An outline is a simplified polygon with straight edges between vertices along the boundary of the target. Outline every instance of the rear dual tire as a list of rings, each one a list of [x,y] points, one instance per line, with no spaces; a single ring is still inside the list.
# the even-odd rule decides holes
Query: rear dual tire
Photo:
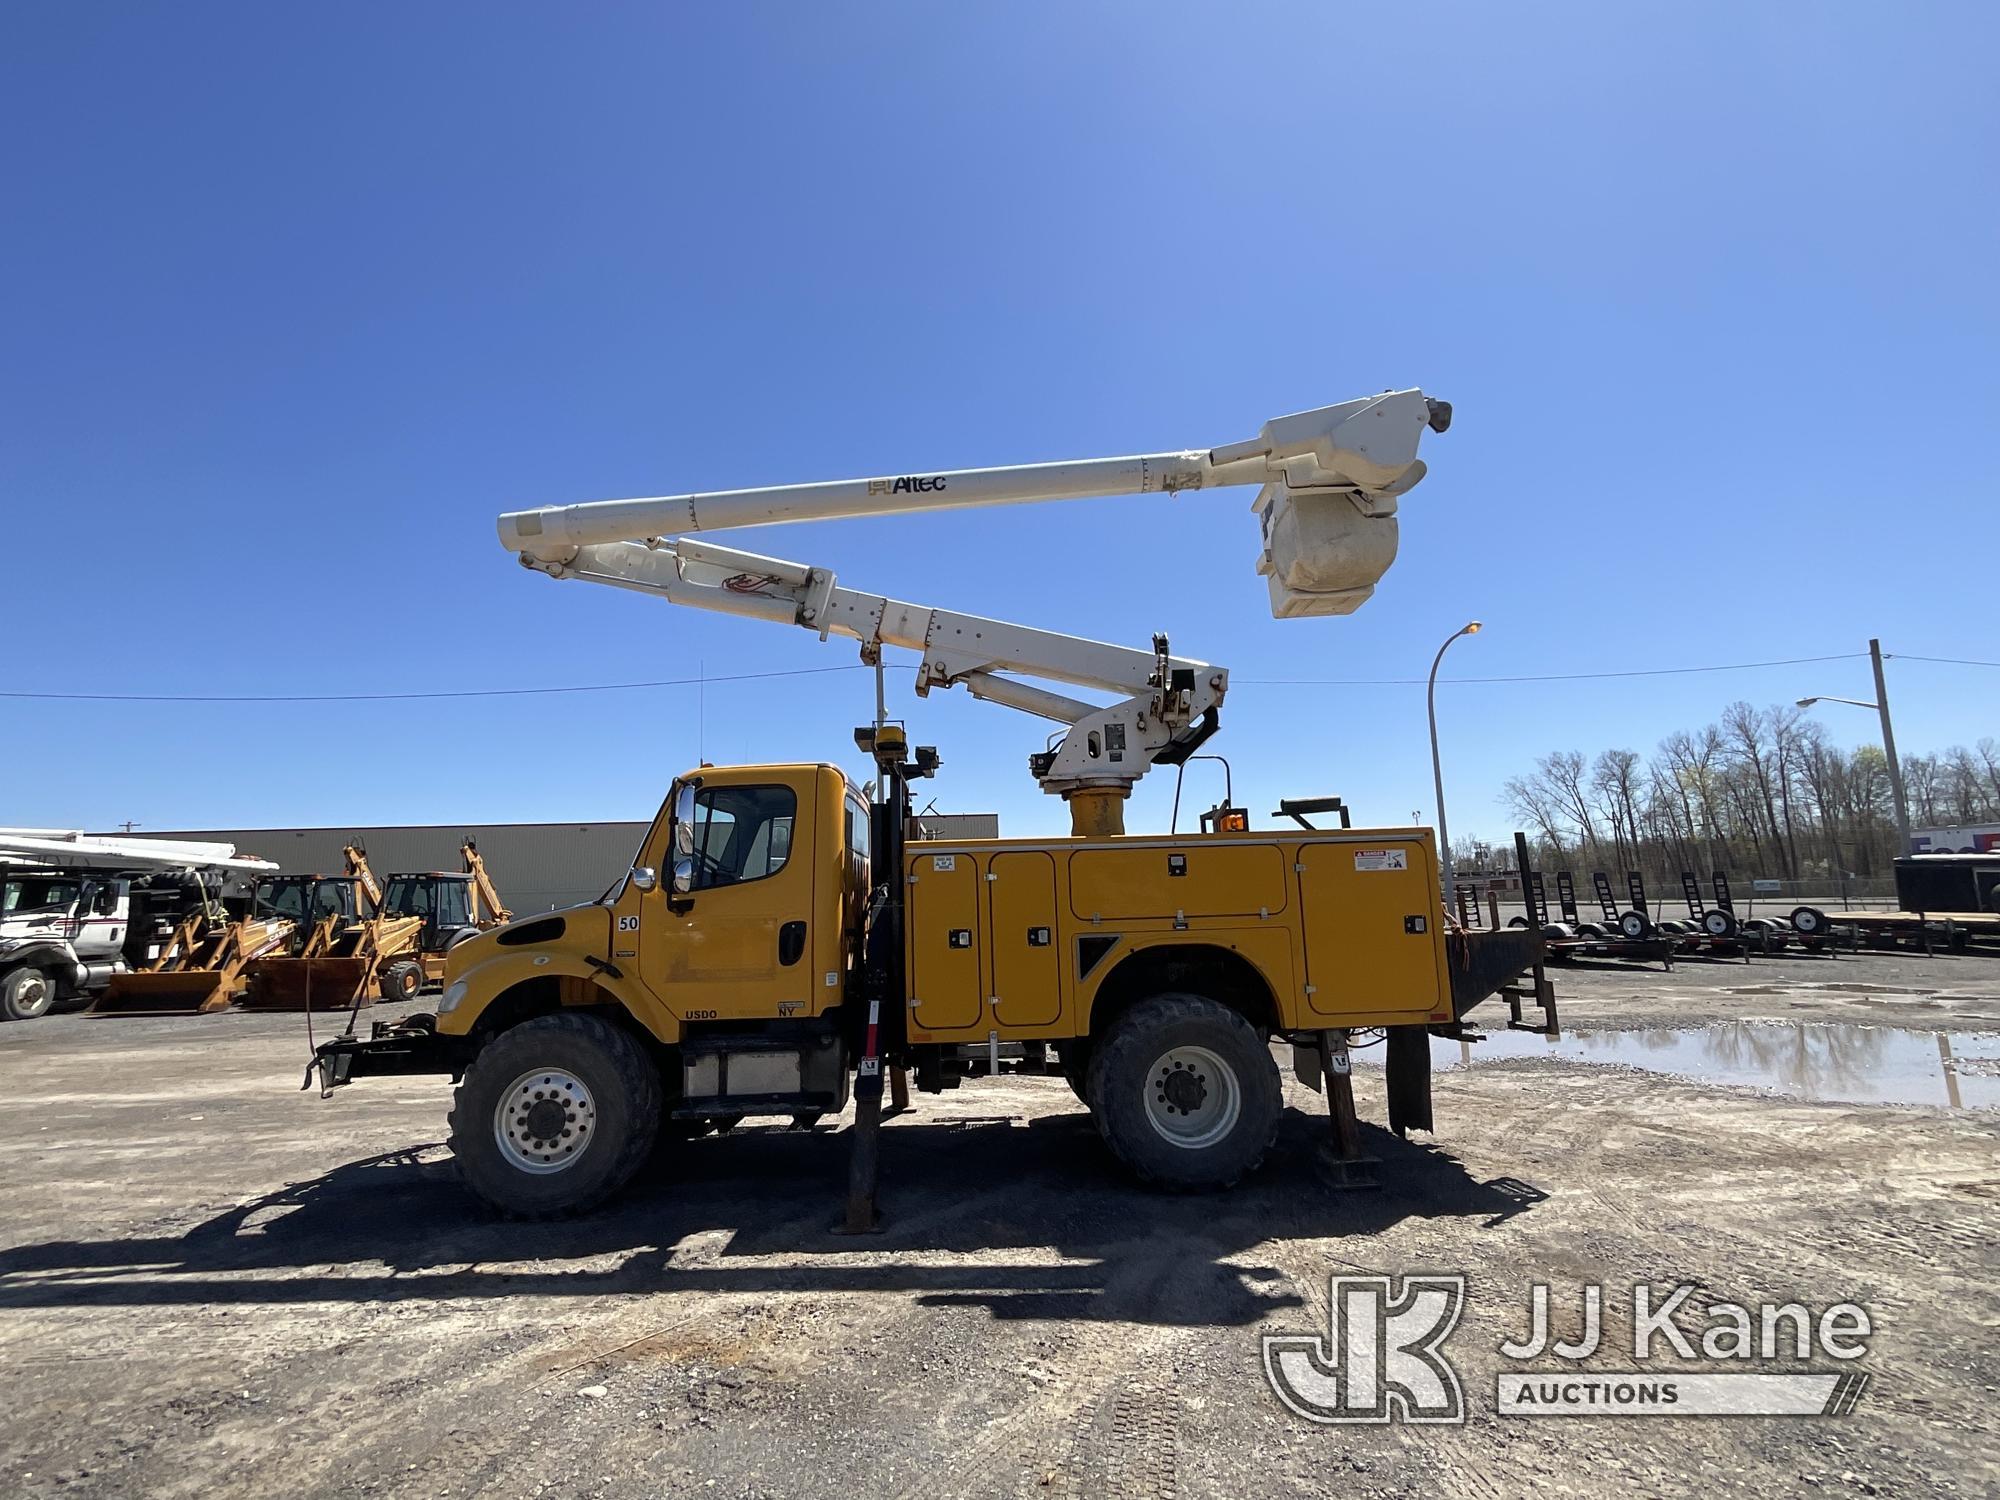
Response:
[[[647,1159],[659,1131],[663,1095],[657,1068],[634,1037],[596,1016],[560,1013],[536,1018],[503,1032],[480,1051],[455,1091],[448,1138],[461,1180],[477,1198],[509,1218],[549,1219],[586,1211],[624,1187]]]
[[[1204,996],[1169,992],[1141,1002],[1124,1014],[1091,1050],[1086,1094],[1101,1135],[1115,1156],[1146,1183],[1176,1191],[1203,1191],[1228,1187],[1260,1165],[1274,1139],[1282,1109],[1282,1092],[1276,1065],[1263,1035],[1240,1014]]]

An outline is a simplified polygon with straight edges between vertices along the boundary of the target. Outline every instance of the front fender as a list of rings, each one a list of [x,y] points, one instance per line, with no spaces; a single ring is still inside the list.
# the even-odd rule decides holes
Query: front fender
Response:
[[[448,985],[446,999],[463,988],[459,999],[447,1011],[441,1003],[437,1031],[447,1035],[466,1035],[476,1027],[481,1017],[498,998],[521,983],[543,979],[556,979],[561,1003],[566,1006],[598,1005],[609,999],[623,1008],[662,1043],[676,1044],[681,1040],[682,1024],[640,985],[628,969],[592,961],[573,952],[497,947],[462,970]]]
[[[0,970],[28,966],[57,971],[65,977],[71,977],[79,967],[74,952],[66,942],[39,937],[0,941]]]

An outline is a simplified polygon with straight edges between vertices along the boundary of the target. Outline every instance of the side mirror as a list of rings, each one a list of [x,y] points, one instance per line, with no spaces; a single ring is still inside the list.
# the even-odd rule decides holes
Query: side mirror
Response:
[[[694,783],[684,783],[677,789],[673,822],[671,885],[675,895],[685,895],[693,889],[695,834],[694,825],[697,809]]]
[[[656,871],[652,867],[639,866],[632,869],[630,875],[631,883],[642,892],[649,892],[655,889],[658,883]]]

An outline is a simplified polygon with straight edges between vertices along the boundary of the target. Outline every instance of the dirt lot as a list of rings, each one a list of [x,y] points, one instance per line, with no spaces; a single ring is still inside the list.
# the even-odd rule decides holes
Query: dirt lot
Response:
[[[885,1132],[885,1234],[860,1241],[830,1236],[845,1162],[841,1136],[752,1126],[695,1144],[607,1211],[566,1226],[513,1226],[483,1217],[455,1187],[440,1141],[445,1084],[363,1083],[327,1102],[296,1093],[305,1047],[301,1017],[93,1021],[74,1016],[0,1027],[0,1363],[11,1414],[0,1434],[0,1491],[20,1495],[631,1495],[1357,1495],[1992,1494],[1999,1485],[2000,1111],[1817,1102],[1548,1057],[1484,1062],[1438,1075],[1435,1143],[1369,1131],[1382,1189],[1334,1193],[1318,1161],[1325,1106],[1295,1083],[1277,1151],[1256,1179],[1224,1197],[1162,1199],[1125,1183],[1059,1079],[1007,1078],[920,1102]],[[1865,1303],[1877,1320],[1862,1403],[1846,1418],[1501,1418],[1493,1412],[1498,1342],[1523,1328],[1529,1284],[1543,1279],[1571,1309],[1580,1283],[1697,1282],[1694,1306],[1772,1298]],[[1561,973],[1564,1022],[1598,1031],[1753,1019],[1958,1032],[1962,1046],[2000,1032],[2000,959],[1870,956]],[[1329,1274],[1464,1272],[1470,1308],[1447,1350],[1464,1376],[1471,1417],[1463,1427],[1316,1427],[1282,1408],[1261,1377],[1259,1333],[1325,1331]],[[1632,1367],[1622,1295],[1607,1317],[1607,1368]],[[1363,1117],[1382,1118],[1379,1075],[1359,1074]]]

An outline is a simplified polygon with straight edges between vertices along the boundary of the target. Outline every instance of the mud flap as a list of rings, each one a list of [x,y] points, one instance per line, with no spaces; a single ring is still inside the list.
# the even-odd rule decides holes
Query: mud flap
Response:
[[[1387,1027],[1385,1066],[1389,1125],[1400,1136],[1406,1136],[1410,1129],[1432,1132],[1431,1058],[1428,1027],[1418,1025]]]

